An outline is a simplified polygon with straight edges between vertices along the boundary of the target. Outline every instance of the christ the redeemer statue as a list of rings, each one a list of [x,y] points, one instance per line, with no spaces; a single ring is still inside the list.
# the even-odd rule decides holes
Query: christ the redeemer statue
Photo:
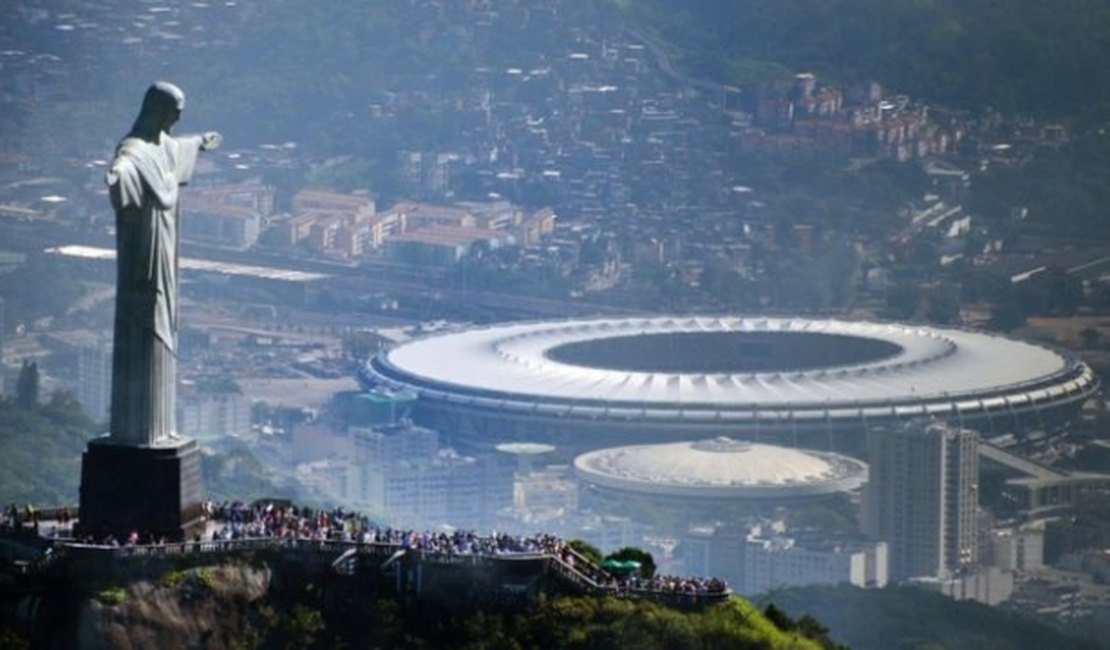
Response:
[[[175,412],[178,315],[179,186],[190,181],[199,152],[219,146],[220,134],[170,136],[171,127],[178,121],[184,106],[184,94],[177,86],[161,80],[148,88],[139,114],[128,134],[120,141],[106,179],[116,218],[117,246],[117,290],[115,306],[110,437],[115,444],[144,447],[171,444],[176,436]]]

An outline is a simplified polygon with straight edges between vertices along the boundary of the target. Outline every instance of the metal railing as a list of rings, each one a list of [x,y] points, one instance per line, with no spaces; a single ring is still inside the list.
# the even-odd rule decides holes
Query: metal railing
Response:
[[[31,562],[15,564],[16,573],[30,578],[48,571],[64,558],[93,558],[97,561],[230,554],[240,552],[273,550],[315,555],[330,560],[348,554],[345,560],[360,568],[379,568],[382,562],[404,552],[403,556],[424,563],[447,565],[493,566],[501,562],[527,560],[544,560],[548,570],[576,590],[588,594],[652,600],[677,605],[699,603],[722,602],[730,598],[731,590],[711,591],[667,591],[631,587],[625,583],[619,583],[601,568],[570,547],[563,547],[556,551],[511,551],[470,553],[419,548],[414,548],[401,543],[322,540],[307,538],[249,538],[225,540],[206,540],[159,544],[112,546],[58,541],[50,552]]]

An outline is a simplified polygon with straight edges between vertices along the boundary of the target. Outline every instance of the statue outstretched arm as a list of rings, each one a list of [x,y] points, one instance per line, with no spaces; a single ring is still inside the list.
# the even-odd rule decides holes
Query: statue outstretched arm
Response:
[[[202,135],[191,135],[177,136],[173,137],[174,161],[177,180],[179,184],[187,184],[191,179],[195,167],[197,156],[200,151],[205,151],[217,148],[223,140],[218,132],[207,132]]]
[[[214,150],[219,147],[222,142],[222,136],[220,133],[213,131],[204,133],[201,137],[201,142],[200,149],[204,151]]]

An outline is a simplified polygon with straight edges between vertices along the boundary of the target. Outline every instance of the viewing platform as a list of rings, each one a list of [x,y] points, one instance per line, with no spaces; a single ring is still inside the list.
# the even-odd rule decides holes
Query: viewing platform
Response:
[[[123,574],[146,565],[216,562],[237,557],[263,558],[291,562],[335,576],[383,578],[400,597],[435,598],[438,590],[464,592],[473,597],[490,596],[526,599],[542,593],[566,593],[652,601],[680,608],[699,608],[728,602],[732,592],[723,581],[712,578],[660,576],[649,578],[615,575],[592,562],[561,539],[545,534],[527,537],[503,535],[482,536],[472,532],[432,533],[386,529],[364,530],[358,540],[292,534],[228,539],[203,539],[174,543],[84,543],[63,535],[67,532],[55,519],[64,509],[38,511],[36,521],[0,527],[0,589],[16,597],[34,596],[59,577],[118,571]],[[64,536],[44,537],[35,530],[54,529]],[[218,537],[226,522],[209,522]]]

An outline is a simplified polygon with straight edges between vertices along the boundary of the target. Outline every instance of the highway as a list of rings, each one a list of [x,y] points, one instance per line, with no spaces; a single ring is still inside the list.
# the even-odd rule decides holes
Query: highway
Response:
[[[547,298],[471,289],[461,290],[447,289],[417,278],[435,279],[437,275],[428,270],[381,263],[366,266],[315,259],[279,251],[255,250],[241,251],[187,242],[182,245],[183,257],[209,262],[217,262],[260,266],[275,270],[327,275],[322,281],[356,295],[387,293],[418,301],[465,304],[494,314],[500,318],[568,318],[605,315],[648,315],[649,311],[618,308],[607,304],[568,299]],[[56,224],[46,228],[43,223],[27,224],[4,218],[0,223],[0,239],[18,245],[13,248],[27,252],[77,245],[114,249],[115,241],[105,233],[82,232]]]

